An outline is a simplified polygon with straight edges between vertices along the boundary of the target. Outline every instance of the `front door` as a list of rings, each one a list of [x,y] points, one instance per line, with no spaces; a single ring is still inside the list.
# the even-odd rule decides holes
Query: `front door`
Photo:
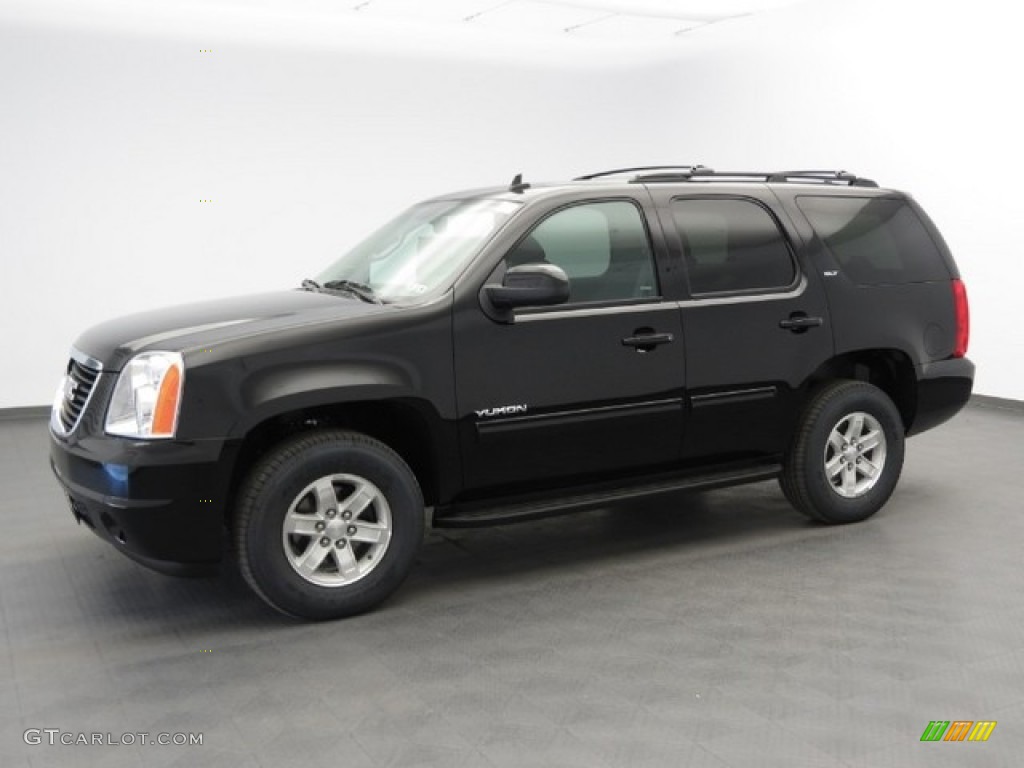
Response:
[[[505,267],[544,262],[562,267],[570,279],[570,302],[554,307],[517,310],[513,323],[501,323],[489,318],[477,301],[468,301],[456,310],[455,359],[457,399],[466,488],[502,488],[512,492],[552,485],[603,480],[653,467],[674,465],[680,459],[682,442],[682,398],[685,364],[678,304],[662,300],[654,255],[643,206],[638,200],[615,199],[584,202],[562,207],[548,213],[510,249],[488,282],[500,282]]]

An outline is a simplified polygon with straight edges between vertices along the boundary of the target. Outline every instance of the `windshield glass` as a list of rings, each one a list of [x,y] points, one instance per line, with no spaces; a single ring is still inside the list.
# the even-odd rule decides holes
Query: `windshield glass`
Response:
[[[374,296],[383,302],[398,302],[418,300],[440,294],[449,288],[457,275],[483,245],[519,208],[519,203],[494,200],[446,200],[421,203],[409,209],[350,250],[317,276],[317,281],[328,288],[346,282],[369,288]]]

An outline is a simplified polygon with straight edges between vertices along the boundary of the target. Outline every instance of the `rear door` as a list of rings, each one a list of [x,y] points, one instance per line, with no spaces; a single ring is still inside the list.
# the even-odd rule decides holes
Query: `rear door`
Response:
[[[678,463],[682,451],[682,400],[685,361],[677,304],[663,299],[648,218],[652,211],[648,198],[587,199],[540,210],[522,235],[505,250],[486,282],[500,282],[506,267],[545,262],[561,267],[570,278],[570,302],[556,307],[517,309],[513,323],[499,323],[483,311],[476,284],[455,301],[455,373],[465,480],[467,489],[537,487],[592,481]]]
[[[826,301],[819,278],[806,267],[776,211],[755,195],[686,195],[653,189],[669,245],[685,268],[688,293],[680,303],[687,362],[685,456],[692,461],[754,458],[781,453],[788,444],[801,404],[801,387],[811,373],[832,355],[833,344]]]

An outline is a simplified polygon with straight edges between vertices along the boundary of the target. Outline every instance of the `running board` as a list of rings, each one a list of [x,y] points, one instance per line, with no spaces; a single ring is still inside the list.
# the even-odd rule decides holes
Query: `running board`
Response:
[[[462,506],[453,504],[439,516],[435,513],[432,525],[436,528],[472,528],[523,522],[580,511],[619,502],[683,490],[706,490],[764,481],[778,476],[782,469],[781,464],[767,464],[751,467],[680,477],[630,485],[624,485],[573,495],[537,500],[488,506],[480,504]]]

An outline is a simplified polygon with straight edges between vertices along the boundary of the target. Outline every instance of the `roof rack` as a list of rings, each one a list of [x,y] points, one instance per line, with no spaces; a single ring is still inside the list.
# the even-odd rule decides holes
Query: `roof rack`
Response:
[[[800,182],[877,188],[878,184],[873,180],[856,176],[845,171],[819,170],[803,170],[770,172],[718,171],[698,164],[686,166],[647,166],[619,169],[595,173],[579,177],[574,180],[589,180],[602,177],[637,172],[629,183],[648,183],[702,180],[733,181],[759,181],[775,183]]]
[[[585,175],[575,178],[574,181],[584,181],[608,176],[645,171],[693,172],[696,169],[703,169],[704,166],[698,164],[694,165],[661,165],[629,167],[598,172]]]
[[[873,180],[857,176],[845,171],[809,170],[797,171],[775,172],[767,175],[767,181],[771,183],[783,183],[791,180],[800,181],[815,181],[826,184],[846,184],[850,186],[868,187],[877,188],[878,184]]]

